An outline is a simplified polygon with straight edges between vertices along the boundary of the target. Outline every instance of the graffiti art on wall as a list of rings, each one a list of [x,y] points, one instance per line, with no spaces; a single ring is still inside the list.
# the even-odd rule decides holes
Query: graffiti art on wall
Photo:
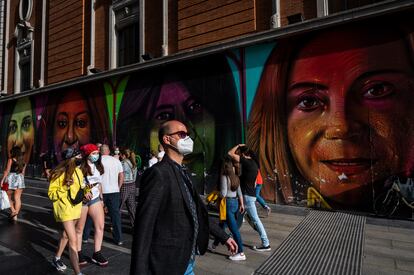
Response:
[[[245,141],[258,154],[265,183],[261,193],[268,201],[306,206],[374,212],[378,214],[410,217],[414,198],[414,149],[414,115],[412,111],[414,86],[414,39],[412,23],[402,19],[380,21],[372,20],[361,25],[348,24],[330,29],[315,31],[298,36],[150,69],[34,96],[26,97],[0,104],[2,164],[13,146],[19,146],[25,154],[25,161],[37,168],[41,154],[55,156],[59,160],[61,151],[69,147],[77,148],[86,143],[106,143],[110,145],[131,148],[140,155],[146,166],[150,151],[158,151],[158,128],[165,120],[178,119],[186,123],[195,142],[193,154],[184,158],[199,192],[207,192],[216,185],[219,159],[234,145]]]
[[[294,42],[285,41],[275,48],[265,67],[250,117],[249,143],[260,155],[262,164],[267,173],[277,174],[282,199],[287,203],[305,201],[308,195],[312,201],[328,207],[372,211],[375,198],[384,191],[384,183],[389,176],[402,173],[408,175],[412,174],[414,131],[414,115],[411,111],[413,104],[414,79],[412,33],[396,26],[375,24],[363,26],[350,25],[300,38]],[[275,193],[267,189],[267,194]]]

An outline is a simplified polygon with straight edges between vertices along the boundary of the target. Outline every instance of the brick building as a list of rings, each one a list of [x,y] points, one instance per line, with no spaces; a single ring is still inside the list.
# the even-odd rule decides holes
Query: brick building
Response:
[[[2,95],[17,93],[43,87],[98,72],[110,70],[151,59],[160,58],[192,51],[230,41],[237,41],[242,38],[251,37],[255,34],[273,30],[282,32],[287,26],[310,20],[323,22],[333,14],[351,9],[369,9],[373,12],[383,9],[382,2],[393,2],[397,5],[399,1],[357,0],[199,0],[76,0],[19,0],[14,1],[0,0],[0,82]]]

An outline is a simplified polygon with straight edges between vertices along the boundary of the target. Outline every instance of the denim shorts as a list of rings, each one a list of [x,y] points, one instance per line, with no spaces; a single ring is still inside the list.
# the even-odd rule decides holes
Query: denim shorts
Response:
[[[89,201],[85,203],[83,203],[83,206],[87,206],[88,207],[102,200],[101,199],[98,195],[98,197]]]

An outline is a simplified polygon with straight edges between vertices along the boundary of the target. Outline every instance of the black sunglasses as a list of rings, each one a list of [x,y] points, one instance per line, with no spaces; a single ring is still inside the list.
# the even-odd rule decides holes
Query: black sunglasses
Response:
[[[189,137],[189,133],[188,133],[184,131],[178,131],[173,133],[167,134],[166,135],[170,136],[174,135],[178,135],[178,137],[182,139],[187,137],[188,135]]]

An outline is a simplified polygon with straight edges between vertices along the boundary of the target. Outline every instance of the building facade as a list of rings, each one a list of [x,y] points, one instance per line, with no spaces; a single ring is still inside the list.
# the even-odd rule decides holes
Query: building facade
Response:
[[[411,149],[414,142],[414,118],[411,114],[414,69],[413,48],[414,27],[411,19],[414,9],[413,1],[317,0],[302,1],[250,0],[151,0],[59,0],[49,1],[22,0],[18,1],[0,1],[1,74],[2,96],[0,100],[0,145],[3,164],[12,146],[19,146],[25,154],[29,175],[40,176],[41,155],[55,155],[59,160],[61,151],[68,147],[78,147],[91,141],[131,148],[139,154],[145,167],[150,152],[158,149],[157,130],[162,121],[178,119],[186,122],[195,142],[194,153],[185,159],[198,190],[207,194],[216,185],[221,159],[234,144],[245,143],[256,152],[265,183],[261,193],[267,200],[277,203],[374,213],[380,215],[412,218],[414,153]]]

